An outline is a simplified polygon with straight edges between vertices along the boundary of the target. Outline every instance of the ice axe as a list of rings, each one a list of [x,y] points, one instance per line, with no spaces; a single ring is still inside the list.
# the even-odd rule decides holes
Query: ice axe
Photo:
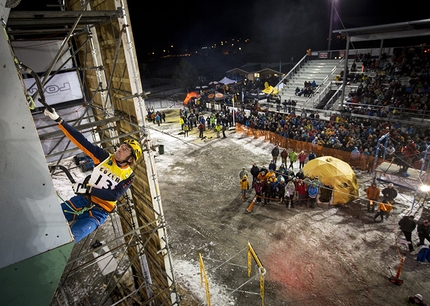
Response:
[[[396,275],[394,277],[393,275],[391,267],[389,267],[390,272],[391,276],[389,279],[391,283],[395,284],[400,286],[401,285],[403,284],[403,280],[400,279],[400,277],[404,261],[405,261],[405,258],[402,257],[400,261],[400,263],[398,267]]]

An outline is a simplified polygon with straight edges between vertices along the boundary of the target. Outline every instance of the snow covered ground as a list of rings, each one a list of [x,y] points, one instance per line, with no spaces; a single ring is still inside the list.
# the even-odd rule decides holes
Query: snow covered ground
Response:
[[[228,131],[226,139],[216,137],[215,133],[209,131],[205,140],[199,139],[197,129],[192,130],[187,138],[180,131],[178,109],[169,109],[166,123],[159,126],[148,123],[153,147],[164,146],[164,153],[155,156],[162,201],[168,227],[169,243],[173,258],[176,278],[181,287],[186,289],[181,305],[205,305],[206,294],[200,280],[199,263],[199,253],[203,258],[209,280],[211,305],[262,305],[257,267],[253,260],[251,278],[247,274],[247,242],[252,245],[266,271],[264,297],[265,305],[402,305],[402,300],[407,296],[420,292],[426,300],[430,300],[429,279],[430,265],[422,265],[416,261],[416,255],[408,253],[406,246],[397,245],[397,238],[402,236],[396,225],[403,214],[409,214],[413,200],[413,192],[399,189],[398,204],[388,220],[382,223],[374,223],[373,214],[366,212],[364,190],[373,178],[367,173],[357,172],[362,202],[358,200],[341,208],[320,205],[313,209],[304,207],[288,208],[273,202],[266,206],[256,203],[252,213],[244,212],[252,199],[252,193],[244,203],[241,199],[238,174],[243,166],[249,169],[255,161],[259,166],[268,165],[273,145],[261,138],[251,139],[232,130]],[[401,275],[403,286],[396,286],[389,282],[390,270],[396,272],[401,258],[406,258]],[[62,198],[66,199],[72,195],[69,182],[53,181]],[[417,222],[429,217],[428,208],[415,203],[414,215]],[[72,174],[79,178],[83,174],[77,170]],[[413,232],[414,243],[418,243],[417,234]]]

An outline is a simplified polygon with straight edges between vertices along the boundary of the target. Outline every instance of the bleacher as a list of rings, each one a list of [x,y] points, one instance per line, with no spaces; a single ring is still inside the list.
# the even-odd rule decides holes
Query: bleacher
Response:
[[[343,59],[315,59],[308,57],[302,63],[297,65],[284,81],[285,84],[279,94],[278,103],[274,100],[263,100],[259,103],[263,109],[268,109],[272,111],[284,112],[283,102],[287,100],[294,100],[296,103],[296,114],[300,114],[303,108],[308,112],[330,112],[334,113],[338,112],[349,113],[354,116],[361,117],[366,117],[373,116],[377,119],[386,120],[400,120],[411,121],[410,123],[426,122],[426,124],[430,122],[430,111],[423,109],[422,104],[416,103],[408,107],[396,105],[391,105],[390,110],[386,117],[379,118],[375,111],[386,106],[378,102],[373,99],[356,103],[352,103],[348,94],[357,92],[359,86],[365,87],[369,85],[374,86],[373,82],[377,79],[383,90],[390,89],[390,84],[393,80],[393,76],[388,75],[381,67],[368,66],[364,72],[361,71],[362,62],[357,60],[357,72],[349,72],[342,101],[342,94],[338,91],[334,100],[328,101],[322,101],[342,88],[343,78],[339,77],[345,66]],[[305,81],[311,83],[314,79],[318,85],[315,89],[312,95],[308,97],[295,95],[296,88],[303,89]],[[413,90],[410,82],[411,76],[404,73],[398,73],[394,78],[402,86],[406,89],[408,95]],[[369,78],[369,82],[362,82],[354,77],[356,76],[360,79],[364,75]],[[348,61],[348,69],[350,69],[354,59],[350,58]],[[385,60],[391,62],[391,55]],[[377,57],[373,56],[371,60],[375,61]],[[278,104],[280,99],[281,105]]]
[[[311,109],[315,108],[327,93],[327,87],[331,90],[337,90],[340,86],[342,82],[340,81],[336,82],[335,80],[336,76],[339,76],[344,69],[344,59],[307,59],[293,71],[290,74],[283,84],[285,84],[279,94],[281,102],[289,100],[294,100],[296,103],[296,109]],[[316,81],[317,86],[311,96],[297,95],[295,94],[296,88],[302,89],[305,82],[311,82]],[[266,107],[276,109],[276,102],[261,101],[262,108]],[[354,59],[349,59],[348,63],[348,67],[350,67]],[[350,92],[346,89],[346,94]]]
[[[343,69],[343,64],[341,68],[341,61],[337,60],[308,60],[304,65],[300,67],[288,81],[282,89],[280,93],[281,101],[284,101],[290,99],[296,101],[298,107],[300,108],[304,106],[309,98],[307,97],[295,95],[296,88],[303,88],[305,82],[311,82],[315,80],[318,86],[322,85],[323,83],[328,77],[333,76],[333,77]]]

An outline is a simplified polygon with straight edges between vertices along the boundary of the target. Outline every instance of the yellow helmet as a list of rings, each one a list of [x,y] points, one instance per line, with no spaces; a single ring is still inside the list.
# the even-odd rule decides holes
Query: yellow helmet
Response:
[[[133,156],[134,157],[136,161],[140,158],[142,154],[142,150],[140,145],[137,140],[132,139],[128,139],[123,142],[126,143],[132,148],[132,152]]]

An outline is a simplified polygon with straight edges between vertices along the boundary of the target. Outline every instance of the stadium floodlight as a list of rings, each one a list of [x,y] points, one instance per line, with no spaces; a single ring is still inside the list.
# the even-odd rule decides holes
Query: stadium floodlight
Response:
[[[425,184],[419,186],[419,190],[423,192],[429,192],[430,190],[430,186]]]

